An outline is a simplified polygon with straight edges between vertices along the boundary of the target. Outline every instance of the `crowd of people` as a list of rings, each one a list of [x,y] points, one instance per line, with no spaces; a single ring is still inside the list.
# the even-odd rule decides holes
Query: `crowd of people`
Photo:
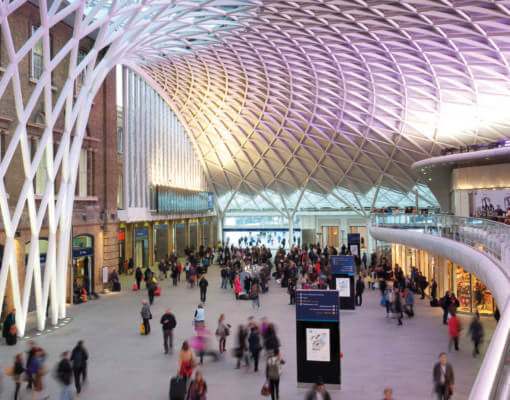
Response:
[[[157,281],[171,278],[173,286],[179,286],[183,271],[188,288],[199,288],[199,303],[192,316],[194,335],[181,344],[178,355],[176,376],[170,382],[170,400],[205,400],[207,396],[207,384],[201,371],[196,367],[203,366],[206,356],[216,361],[226,356],[229,339],[233,335],[230,346],[236,369],[258,372],[263,364],[265,380],[261,392],[274,400],[280,398],[280,377],[285,364],[276,325],[263,316],[257,321],[252,315],[243,323],[238,323],[235,332],[225,313],[218,314],[216,323],[208,323],[206,316],[207,292],[209,284],[207,277],[209,267],[214,263],[218,264],[222,290],[233,291],[233,301],[250,300],[257,311],[261,307],[260,297],[270,290],[285,290],[289,296],[289,305],[296,304],[296,289],[334,289],[335,285],[331,269],[331,257],[338,254],[349,255],[349,251],[345,245],[338,250],[332,247],[322,248],[318,245],[294,247],[287,251],[280,247],[273,256],[271,249],[257,246],[240,248],[218,244],[217,249],[202,246],[195,252],[187,249],[184,263],[174,254],[164,258],[158,263],[159,276],[150,269],[134,268],[130,260],[118,273],[131,273],[134,279],[133,290],[142,290],[142,281],[147,291],[147,299],[142,299],[140,333],[145,336],[151,335],[152,306],[159,287]],[[417,268],[412,268],[407,276],[399,265],[392,268],[388,253],[355,256],[355,297],[357,306],[363,306],[363,294],[365,290],[381,290],[381,303],[388,318],[394,318],[401,327],[405,316],[414,318],[415,294],[424,298],[429,287],[430,305],[443,308],[443,323],[448,324],[449,347],[458,350],[461,325],[456,313],[459,303],[454,294],[448,292],[438,300],[437,284],[433,279],[429,282]],[[21,353],[16,355],[13,365],[5,372],[13,378],[15,385],[14,399],[18,399],[22,384],[26,380],[28,390],[33,390],[33,399],[39,399],[44,390],[43,379],[47,372],[45,365],[46,353],[33,342],[28,342],[29,350],[26,357]],[[82,382],[86,382],[88,353],[81,340],[71,352],[63,352],[54,377],[62,384],[61,400],[71,399],[82,390]],[[433,372],[434,390],[440,400],[449,398],[454,391],[455,383],[453,368],[447,361],[447,354],[441,353]],[[168,306],[160,318],[164,354],[173,354],[174,334],[179,322]],[[473,358],[479,354],[479,346],[483,339],[483,329],[479,316],[475,315],[467,331],[473,342]],[[16,344],[15,315],[14,309],[3,324],[3,334],[9,344]],[[316,384],[306,396],[307,400],[331,398],[321,377],[316,375]],[[387,387],[384,391],[384,399],[391,400],[394,392]],[[117,271],[112,275],[118,283]],[[214,333],[209,329],[215,327]]]
[[[27,342],[27,349],[26,353],[19,353],[15,355],[13,362],[4,372],[7,376],[11,377],[14,383],[14,387],[13,396],[14,400],[21,399],[21,393],[25,392],[23,399],[27,397],[26,394],[31,393],[32,400],[43,399],[48,399],[49,395],[46,393],[45,376],[48,375],[49,369],[47,366],[47,354],[45,350],[37,345],[32,339]],[[60,400],[73,400],[76,394],[80,394],[82,390],[82,386],[87,380],[87,367],[89,355],[83,341],[79,340],[72,351],[64,351],[61,355],[61,359],[53,369],[53,378],[57,380],[61,385]]]

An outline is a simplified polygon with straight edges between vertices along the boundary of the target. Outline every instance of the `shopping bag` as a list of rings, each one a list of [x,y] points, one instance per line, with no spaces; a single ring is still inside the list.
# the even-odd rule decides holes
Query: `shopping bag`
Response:
[[[271,395],[269,382],[266,381],[263,385],[261,391],[261,395],[266,397]]]
[[[133,291],[137,291],[138,289],[138,287],[136,283],[134,283],[132,287],[132,288]]]
[[[145,326],[143,322],[140,325],[140,333],[141,335],[145,335]]]
[[[161,288],[162,287],[158,286],[155,291],[154,294],[156,296],[160,296],[161,294]]]

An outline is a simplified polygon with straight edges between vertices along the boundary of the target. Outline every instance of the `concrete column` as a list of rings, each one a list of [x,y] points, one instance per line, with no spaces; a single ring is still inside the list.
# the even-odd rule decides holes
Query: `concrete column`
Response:
[[[210,245],[211,243],[213,251],[216,247],[217,249],[217,243],[214,243],[213,237],[214,239],[213,228],[213,222],[214,218],[210,216],[209,221],[209,243]]]
[[[222,245],[224,244],[223,225],[223,217],[222,215],[218,215],[217,220],[217,231],[218,229],[217,236],[219,241],[221,241]]]
[[[154,226],[153,222],[149,222],[148,229],[148,247],[149,251],[148,260],[148,264],[152,269],[152,267],[154,263]]]
[[[173,221],[168,221],[168,251],[170,255],[174,250],[174,246],[173,229],[174,224]]]
[[[197,251],[203,243],[202,242],[201,227],[201,223],[202,221],[199,217],[197,220]]]
[[[186,219],[184,223],[185,223],[185,248],[188,248],[190,245],[190,220],[188,219]]]

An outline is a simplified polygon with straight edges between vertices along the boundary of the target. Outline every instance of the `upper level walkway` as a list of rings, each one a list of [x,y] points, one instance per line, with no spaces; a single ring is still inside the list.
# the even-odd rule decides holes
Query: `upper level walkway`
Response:
[[[496,399],[498,390],[509,387],[509,373],[504,372],[505,364],[508,369],[508,355],[510,343],[510,226],[488,220],[441,215],[422,216],[418,215],[392,215],[374,214],[371,218],[370,234],[377,240],[402,244],[412,247],[422,249],[450,260],[472,273],[486,285],[492,293],[501,312],[501,318],[492,340],[479,375],[471,393],[470,399]]]

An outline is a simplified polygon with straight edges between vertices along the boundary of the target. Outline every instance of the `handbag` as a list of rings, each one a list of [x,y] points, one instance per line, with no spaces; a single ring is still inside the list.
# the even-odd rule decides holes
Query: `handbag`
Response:
[[[17,329],[15,325],[12,325],[9,329],[10,336],[11,335],[16,335],[17,333]]]
[[[265,397],[270,396],[270,387],[269,382],[266,381],[263,385],[261,389],[261,395]]]
[[[6,376],[13,376],[14,374],[14,365],[13,365],[9,367],[4,371],[4,372]]]
[[[145,326],[143,322],[140,325],[140,333],[141,335],[145,335]]]

